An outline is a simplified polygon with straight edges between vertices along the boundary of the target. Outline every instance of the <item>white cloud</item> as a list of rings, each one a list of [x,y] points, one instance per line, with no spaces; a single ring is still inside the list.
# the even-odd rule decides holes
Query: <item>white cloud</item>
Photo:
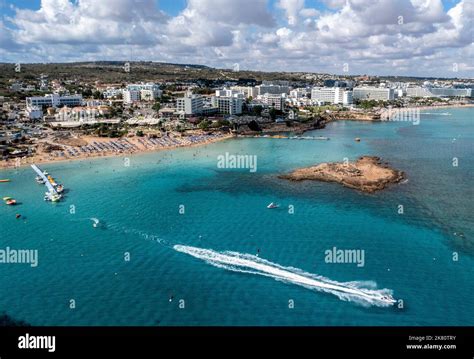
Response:
[[[177,15],[172,17],[162,12],[156,0],[82,0],[75,2],[64,0],[42,0],[40,10],[18,9],[12,18],[0,23],[0,43],[6,61],[119,60],[127,59],[201,63],[213,66],[230,66],[236,61],[244,68],[264,70],[302,70],[320,72],[341,72],[344,63],[348,63],[352,73],[377,73],[449,75],[454,62],[459,63],[460,75],[473,76],[473,69],[468,60],[473,56],[472,34],[473,0],[463,0],[446,12],[440,0],[325,0],[328,10],[312,9],[305,0],[279,0],[272,6],[268,0],[189,0],[185,8]]]

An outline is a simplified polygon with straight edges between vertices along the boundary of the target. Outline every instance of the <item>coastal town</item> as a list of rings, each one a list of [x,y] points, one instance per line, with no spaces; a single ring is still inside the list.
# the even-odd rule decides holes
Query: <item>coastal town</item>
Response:
[[[0,100],[1,112],[0,143],[1,167],[13,167],[32,163],[134,153],[205,144],[236,136],[277,136],[290,133],[300,135],[306,131],[323,127],[330,120],[346,120],[381,121],[390,119],[387,113],[394,109],[425,109],[430,107],[471,106],[474,82],[464,79],[385,78],[374,76],[345,76],[305,73],[241,73],[235,70],[220,70],[191,65],[145,64],[148,71],[127,81],[125,76],[144,64],[89,63],[85,64],[62,64],[63,69],[81,69],[88,72],[58,72],[53,64],[44,65],[38,70],[34,65],[4,64],[0,82]],[[113,73],[101,77],[99,72],[106,69]],[[167,73],[152,71],[166,68]],[[394,120],[406,120],[403,116]]]
[[[50,355],[64,357],[103,351],[136,357],[139,352],[177,355],[182,347],[207,354],[226,338],[232,348],[255,348],[283,353],[286,345],[292,354],[306,345],[321,356],[380,357],[389,352],[398,358],[474,358],[474,221],[473,180],[474,166],[474,83],[473,0],[0,0],[0,289],[0,359]],[[245,339],[259,344],[246,347]]]

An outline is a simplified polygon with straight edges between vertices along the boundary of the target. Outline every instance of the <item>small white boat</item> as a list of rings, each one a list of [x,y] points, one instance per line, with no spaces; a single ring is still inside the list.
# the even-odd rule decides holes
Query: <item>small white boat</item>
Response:
[[[62,196],[62,195],[54,193],[48,192],[46,192],[44,198],[45,201],[55,202],[59,202],[61,200]]]
[[[91,220],[93,223],[93,227],[96,228],[100,225],[100,221],[96,218],[91,218]]]
[[[275,202],[271,202],[268,206],[267,204],[267,208],[270,209],[278,208],[279,206],[280,205],[273,203]]]

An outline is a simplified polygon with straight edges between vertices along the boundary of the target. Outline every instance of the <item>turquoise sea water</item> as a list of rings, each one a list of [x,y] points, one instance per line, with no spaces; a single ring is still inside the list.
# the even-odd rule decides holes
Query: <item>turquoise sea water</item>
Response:
[[[474,325],[474,205],[473,201],[474,145],[474,111],[470,109],[436,110],[422,116],[418,126],[405,122],[382,123],[336,122],[312,134],[331,137],[331,141],[315,141],[272,139],[236,139],[197,148],[158,152],[130,157],[130,167],[125,167],[123,157],[42,165],[71,190],[59,205],[43,202],[44,187],[35,183],[31,168],[2,172],[0,176],[14,181],[0,186],[0,196],[13,196],[22,203],[15,208],[2,205],[0,209],[0,248],[38,249],[39,265],[35,268],[22,264],[0,264],[0,311],[36,325]],[[219,267],[174,249],[174,245],[255,255],[259,249],[259,258],[249,257],[252,263],[261,264],[263,259],[276,263],[270,268],[292,267],[339,282],[374,281],[378,287],[391,289],[395,298],[403,300],[404,308],[366,306],[294,284],[291,280],[279,281],[246,268],[246,273],[231,271],[232,263]],[[324,161],[354,160],[361,155],[378,155],[393,166],[406,172],[409,181],[375,194],[363,194],[336,184],[311,182],[291,183],[278,179],[277,174]],[[258,155],[258,171],[217,169],[217,156],[227,153]],[[332,248],[365,250],[365,265],[326,263],[324,251]],[[269,211],[266,207],[271,201],[281,203],[281,208]],[[100,219],[104,228],[92,228],[92,217]],[[283,269],[285,273],[298,274],[296,269]],[[288,205],[294,205],[294,214],[288,214]],[[398,214],[398,205],[404,205],[404,214]],[[457,157],[459,166],[453,167],[453,157]],[[70,308],[70,299],[75,299],[75,309]],[[458,253],[459,261],[453,261],[453,252]],[[21,213],[24,218],[17,221],[15,213]],[[130,253],[130,261],[123,260],[126,252]],[[185,213],[179,214],[180,205],[184,205]],[[454,236],[461,231],[465,237]],[[353,140],[362,137],[360,144]]]

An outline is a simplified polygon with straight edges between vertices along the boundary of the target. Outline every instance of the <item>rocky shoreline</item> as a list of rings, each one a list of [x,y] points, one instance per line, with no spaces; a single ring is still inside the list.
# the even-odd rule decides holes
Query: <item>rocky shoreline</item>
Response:
[[[399,182],[405,178],[404,172],[389,167],[388,164],[382,162],[379,157],[371,156],[364,156],[353,162],[323,163],[318,165],[305,168],[298,169],[288,174],[278,176],[279,178],[297,182],[301,181],[310,180],[339,183],[347,187],[368,193],[372,193],[383,189],[392,184]]]

